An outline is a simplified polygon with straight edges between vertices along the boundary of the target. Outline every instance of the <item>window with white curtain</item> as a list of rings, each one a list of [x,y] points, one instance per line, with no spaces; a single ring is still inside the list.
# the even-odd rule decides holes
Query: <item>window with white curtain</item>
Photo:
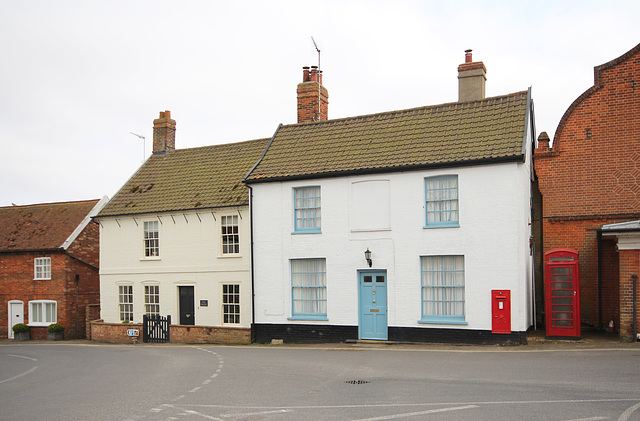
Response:
[[[311,319],[326,319],[327,313],[326,284],[326,263],[325,259],[293,259],[291,263],[292,293],[292,318]]]
[[[465,322],[465,283],[464,256],[425,256],[421,258],[422,286],[422,322],[448,323]]]
[[[425,179],[425,191],[426,227],[436,227],[459,226],[458,180],[457,175],[431,177]]]
[[[317,233],[321,232],[321,191],[320,186],[314,186],[312,187],[306,187],[294,188],[294,232],[299,233]]]
[[[57,322],[57,302],[50,300],[35,300],[29,302],[29,326],[46,326]]]

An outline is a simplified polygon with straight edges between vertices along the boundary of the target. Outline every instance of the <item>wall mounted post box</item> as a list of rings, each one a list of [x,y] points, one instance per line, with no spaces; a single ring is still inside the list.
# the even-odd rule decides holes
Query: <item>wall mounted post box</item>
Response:
[[[511,334],[511,307],[510,290],[491,290],[492,304],[492,333],[505,334]]]

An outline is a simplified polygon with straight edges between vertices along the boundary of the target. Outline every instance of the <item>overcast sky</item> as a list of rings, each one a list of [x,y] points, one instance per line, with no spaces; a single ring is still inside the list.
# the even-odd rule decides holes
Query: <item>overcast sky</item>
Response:
[[[339,118],[457,101],[457,66],[464,61],[464,49],[473,49],[473,61],[483,61],[487,69],[487,97],[532,89],[535,106],[537,133],[547,131],[552,139],[559,121],[572,102],[593,84],[593,68],[618,57],[640,43],[639,1],[401,1],[194,1],[102,1],[0,0],[0,206],[91,199],[114,195],[151,152],[152,123],[162,110],[170,110],[177,123],[176,148],[184,148],[270,137],[279,124],[296,123],[296,85],[302,81],[302,66],[318,65],[311,35],[320,47],[324,86],[329,90],[329,118]],[[146,137],[146,148],[142,141],[130,131]]]

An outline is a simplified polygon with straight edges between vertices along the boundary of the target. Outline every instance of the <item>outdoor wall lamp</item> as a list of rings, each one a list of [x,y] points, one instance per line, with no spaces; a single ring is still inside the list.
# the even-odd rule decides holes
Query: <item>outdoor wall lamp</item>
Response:
[[[372,267],[371,251],[367,248],[368,249],[364,252],[365,258],[365,259],[367,262],[369,267]]]

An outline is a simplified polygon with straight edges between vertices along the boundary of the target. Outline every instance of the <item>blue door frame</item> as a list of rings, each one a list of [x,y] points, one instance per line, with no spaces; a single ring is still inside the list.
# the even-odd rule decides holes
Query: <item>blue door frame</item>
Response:
[[[376,270],[358,271],[359,293],[359,339],[382,340],[388,340],[387,299],[387,280],[386,271]]]

